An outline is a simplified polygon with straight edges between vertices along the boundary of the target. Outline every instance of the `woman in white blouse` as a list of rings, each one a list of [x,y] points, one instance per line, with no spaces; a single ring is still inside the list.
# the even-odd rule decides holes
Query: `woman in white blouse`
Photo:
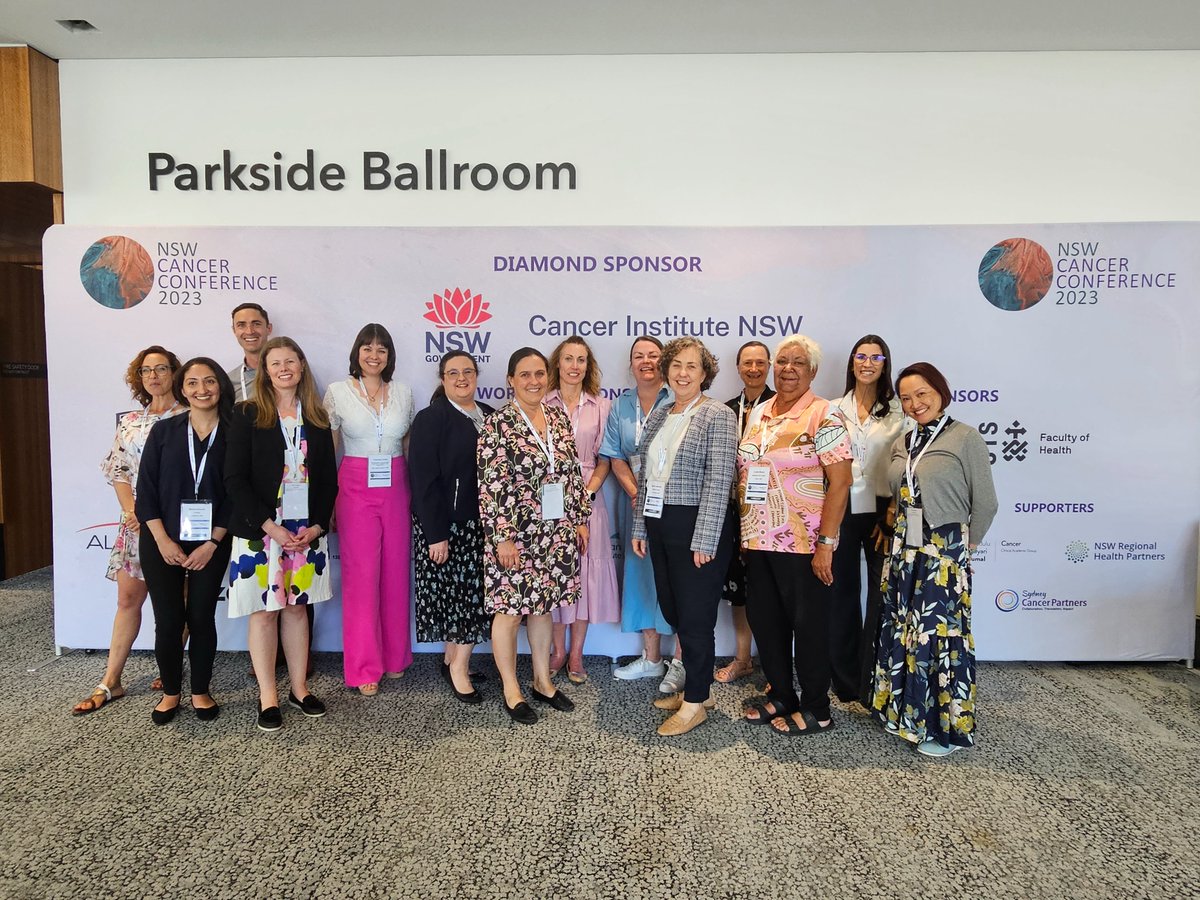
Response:
[[[882,603],[880,587],[888,537],[892,529],[886,513],[891,495],[888,474],[891,447],[902,430],[904,418],[893,389],[890,350],[882,337],[870,333],[857,340],[847,362],[845,396],[831,404],[831,412],[840,412],[851,440],[853,477],[849,508],[841,523],[839,542],[833,560],[835,602],[830,618],[832,683],[835,694],[843,702],[861,701],[865,705],[874,663],[874,640],[879,628]],[[865,555],[867,566],[867,598],[865,621],[861,611],[861,555]]]
[[[372,323],[361,328],[349,355],[349,378],[330,385],[324,398],[335,440],[344,454],[339,467],[339,489],[335,508],[341,561],[345,682],[365,696],[377,695],[381,676],[399,677],[412,661],[410,626],[411,528],[408,477],[404,451],[415,410],[411,388],[391,380],[396,365],[393,339],[383,325]]]

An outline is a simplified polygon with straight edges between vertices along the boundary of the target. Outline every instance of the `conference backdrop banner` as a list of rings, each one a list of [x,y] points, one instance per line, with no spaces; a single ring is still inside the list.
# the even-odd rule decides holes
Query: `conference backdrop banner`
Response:
[[[1001,510],[975,557],[974,630],[982,659],[1142,660],[1191,658],[1196,584],[1200,370],[1190,346],[1199,329],[1200,224],[826,228],[291,228],[56,226],[44,241],[54,503],[56,644],[79,648],[108,646],[116,588],[103,577],[116,526],[117,501],[97,470],[111,443],[117,414],[133,407],[122,373],[141,347],[161,343],[182,358],[207,354],[232,367],[241,355],[230,329],[230,310],[251,300],[269,309],[275,335],[291,335],[305,349],[320,386],[345,376],[350,343],[363,323],[387,325],[397,344],[397,378],[411,386],[421,406],[436,385],[436,360],[449,349],[467,348],[481,360],[480,398],[496,405],[506,400],[505,367],[510,351],[529,344],[548,354],[564,335],[581,334],[595,350],[609,397],[629,387],[628,348],[638,334],[698,336],[718,354],[723,368],[711,393],[722,401],[738,393],[734,353],[747,340],[773,345],[795,331],[816,339],[825,354],[814,388],[830,399],[843,393],[847,357],[857,336],[873,331],[890,342],[894,371],[912,361],[931,360],[945,372],[955,395],[949,413],[981,431],[990,451]],[[590,652],[636,653],[640,638],[596,625],[589,633]],[[336,598],[318,608],[316,647],[338,649],[341,614]],[[228,620],[218,611],[223,648],[244,648],[244,622]],[[724,610],[717,649],[732,652],[727,614]],[[138,647],[152,646],[149,605]]]

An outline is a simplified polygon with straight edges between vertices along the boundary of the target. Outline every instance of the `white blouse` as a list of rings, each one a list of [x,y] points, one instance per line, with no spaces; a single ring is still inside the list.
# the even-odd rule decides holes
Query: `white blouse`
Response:
[[[892,398],[887,415],[881,419],[869,415],[863,420],[859,420],[855,397],[853,391],[831,403],[831,412],[840,412],[850,436],[854,459],[854,480],[865,479],[877,497],[887,497],[891,494],[888,475],[888,470],[892,446],[899,435],[912,427],[912,423],[903,415],[898,399]]]
[[[339,431],[345,456],[360,457],[383,454],[395,457],[403,455],[402,442],[409,430],[414,417],[414,403],[411,388],[394,380],[388,384],[388,399],[381,412],[382,422],[358,391],[357,379],[349,378],[343,381],[330,384],[325,394],[324,403],[333,429]],[[382,439],[378,432],[382,424]]]

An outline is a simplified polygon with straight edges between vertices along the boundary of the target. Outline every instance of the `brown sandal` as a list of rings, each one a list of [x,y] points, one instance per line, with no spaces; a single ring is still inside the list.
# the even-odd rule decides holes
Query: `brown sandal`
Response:
[[[715,671],[714,678],[717,682],[724,684],[730,684],[752,674],[754,670],[753,661],[742,661],[735,658],[731,662]]]
[[[90,696],[79,702],[72,710],[72,715],[81,715],[93,712],[112,702],[126,695],[124,688],[119,686],[115,689],[111,689],[101,682],[93,690]]]

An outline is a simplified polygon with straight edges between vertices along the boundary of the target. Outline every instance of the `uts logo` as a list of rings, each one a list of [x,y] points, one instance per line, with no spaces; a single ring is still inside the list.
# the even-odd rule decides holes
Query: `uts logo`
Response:
[[[493,317],[488,311],[489,304],[483,300],[482,294],[473,295],[469,289],[454,288],[453,294],[448,288],[441,295],[435,294],[432,301],[426,303],[428,311],[423,317],[434,323],[439,329],[456,328],[476,329],[482,323]]]
[[[434,294],[432,301],[426,302],[427,311],[423,317],[433,323],[438,330],[425,332],[425,361],[436,362],[447,352],[459,350],[471,353],[479,363],[490,362],[488,347],[492,332],[480,330],[480,325],[492,318],[488,304],[481,293],[472,294],[470,289],[455,288],[452,292],[448,287],[440,294]]]
[[[998,609],[1005,612],[1010,612],[1016,609],[1019,604],[1019,596],[1015,591],[1006,589],[999,592],[995,598],[995,603]]]

